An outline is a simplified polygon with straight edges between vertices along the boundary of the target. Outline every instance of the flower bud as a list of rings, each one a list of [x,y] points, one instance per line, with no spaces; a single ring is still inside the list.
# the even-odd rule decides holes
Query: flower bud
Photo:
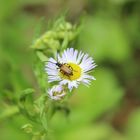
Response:
[[[66,93],[63,86],[60,85],[56,85],[52,87],[52,88],[48,90],[49,97],[53,100],[61,100],[66,94]]]

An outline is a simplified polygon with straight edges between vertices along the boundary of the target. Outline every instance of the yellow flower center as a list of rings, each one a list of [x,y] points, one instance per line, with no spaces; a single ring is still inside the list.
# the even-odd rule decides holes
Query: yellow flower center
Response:
[[[63,79],[67,79],[72,81],[73,80],[79,79],[81,75],[82,71],[82,70],[79,65],[72,63],[66,63],[68,64],[64,64],[63,67],[60,68],[60,77]]]

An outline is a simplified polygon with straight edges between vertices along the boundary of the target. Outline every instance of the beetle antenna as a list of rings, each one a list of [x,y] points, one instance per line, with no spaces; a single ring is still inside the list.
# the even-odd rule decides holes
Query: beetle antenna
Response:
[[[53,64],[57,64],[56,63],[49,61],[43,61],[45,62],[49,62]]]
[[[54,53],[54,57],[58,62],[58,52],[60,51],[56,50],[56,52]]]

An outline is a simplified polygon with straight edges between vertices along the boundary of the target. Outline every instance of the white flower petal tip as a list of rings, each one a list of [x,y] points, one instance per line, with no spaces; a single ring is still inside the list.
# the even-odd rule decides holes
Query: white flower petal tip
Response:
[[[65,93],[63,86],[59,85],[56,85],[54,86],[50,89],[48,91],[49,98],[53,100],[60,100],[66,95],[66,91]]]
[[[90,85],[89,84],[91,80],[97,80],[91,75],[88,74],[97,66],[94,62],[93,58],[91,57],[87,54],[82,52],[83,51],[78,52],[78,50],[74,50],[73,48],[67,48],[60,56],[58,53],[57,61],[52,58],[49,59],[48,64],[47,64],[45,69],[48,75],[48,81],[50,82],[54,82],[59,81],[57,82],[61,85],[67,85],[70,91],[74,88],[77,88],[80,83],[82,83],[86,85]]]

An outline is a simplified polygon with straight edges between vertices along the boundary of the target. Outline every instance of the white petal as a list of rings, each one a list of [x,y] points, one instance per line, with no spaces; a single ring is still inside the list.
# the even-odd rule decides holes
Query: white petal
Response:
[[[64,85],[68,84],[69,81],[67,79],[63,79],[65,80],[60,81],[60,85]]]
[[[74,52],[73,60],[76,64],[78,52],[76,49]]]
[[[57,62],[54,58],[50,58],[48,62],[57,63]]]
[[[79,64],[80,63],[83,56],[84,56],[84,52],[83,54],[81,50],[77,58],[76,63],[77,64]]]
[[[78,86],[77,82],[75,81],[69,81],[68,83],[68,87],[71,92],[74,87],[77,88]]]
[[[82,82],[83,84],[88,85],[90,84],[90,80],[86,79],[83,79]]]

